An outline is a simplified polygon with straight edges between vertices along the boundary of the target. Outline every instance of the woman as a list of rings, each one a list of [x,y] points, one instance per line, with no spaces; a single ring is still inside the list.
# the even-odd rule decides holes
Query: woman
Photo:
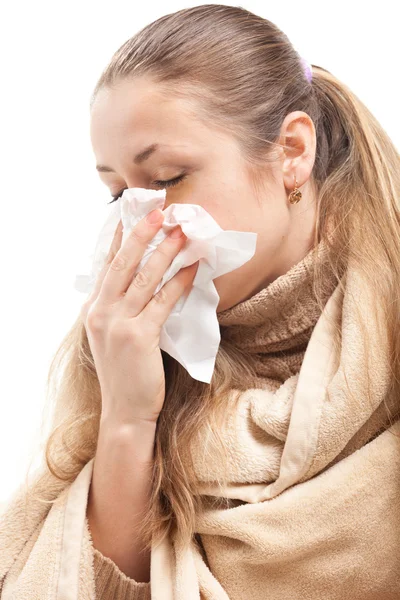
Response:
[[[214,281],[221,300],[217,310],[222,335],[211,385],[193,380],[179,363],[158,348],[159,329],[177,300],[193,281],[196,265],[181,270],[153,299],[152,292],[185,241],[184,236],[165,240],[136,278],[131,274],[163,220],[159,210],[154,222],[140,221],[122,246],[119,225],[104,268],[78,318],[55,357],[49,375],[55,407],[43,465],[32,482],[18,490],[0,521],[0,563],[1,599],[51,598],[224,599],[392,599],[400,597],[400,408],[399,397],[400,345],[398,331],[400,268],[400,159],[392,142],[365,105],[335,77],[318,66],[308,70],[286,36],[272,23],[237,6],[202,5],[164,16],[141,30],[116,52],[95,88],[91,105],[91,136],[98,172],[116,201],[126,187],[167,188],[166,204],[187,202],[202,205],[223,229],[257,232],[257,250],[250,262]]]

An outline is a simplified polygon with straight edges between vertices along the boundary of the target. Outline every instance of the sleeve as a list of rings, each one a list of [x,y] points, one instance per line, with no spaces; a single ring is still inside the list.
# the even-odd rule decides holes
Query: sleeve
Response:
[[[93,544],[90,528],[87,515],[85,521],[86,531],[93,554],[93,564],[96,594],[96,600],[151,600],[150,582],[138,582],[124,574],[112,560],[101,553]]]
[[[124,574],[119,568],[110,558],[105,556],[93,546],[94,566],[94,570],[96,590],[96,598],[99,600],[151,600],[150,586],[150,582],[137,582]]]

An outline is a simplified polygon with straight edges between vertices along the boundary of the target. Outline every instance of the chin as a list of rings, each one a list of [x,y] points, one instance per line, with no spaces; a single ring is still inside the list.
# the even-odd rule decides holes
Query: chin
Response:
[[[249,291],[245,281],[244,282],[243,277],[239,278],[235,272],[230,272],[218,277],[213,280],[216,290],[219,296],[219,302],[216,311],[218,313],[233,307],[249,297]]]
[[[216,312],[218,313],[232,307],[238,301],[231,298],[231,294],[228,294],[228,289],[227,291],[226,287],[217,281],[220,278],[215,278],[214,282],[216,290],[219,296],[219,302],[217,306]]]
[[[224,306],[223,302],[221,302],[221,299],[217,307],[216,312],[218,313],[223,311],[228,307]]]

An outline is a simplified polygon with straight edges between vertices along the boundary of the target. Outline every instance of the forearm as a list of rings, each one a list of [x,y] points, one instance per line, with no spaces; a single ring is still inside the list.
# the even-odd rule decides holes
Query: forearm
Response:
[[[100,427],[97,450],[94,461],[93,472],[88,501],[87,514],[94,547],[113,561],[129,577],[139,582],[150,582],[150,551],[142,552],[143,544],[137,533],[138,526],[148,510],[156,424],[147,422],[120,423],[102,418]]]

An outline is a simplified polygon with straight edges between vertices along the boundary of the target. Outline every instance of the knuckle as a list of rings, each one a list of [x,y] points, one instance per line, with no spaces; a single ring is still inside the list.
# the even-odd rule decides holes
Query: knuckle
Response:
[[[169,244],[167,248],[164,244],[159,244],[154,251],[156,253],[162,257],[167,259],[170,260],[171,254],[171,247]]]
[[[111,262],[110,267],[110,269],[118,271],[121,270],[125,269],[127,266],[128,261],[126,256],[121,253],[119,251]]]
[[[143,269],[138,272],[133,280],[133,284],[134,286],[139,288],[148,287],[150,283],[151,279],[149,271],[145,266]]]
[[[130,238],[135,241],[140,243],[142,245],[146,243],[147,245],[147,241],[148,235],[147,231],[142,228],[138,226],[134,227],[131,231],[129,235]]]
[[[104,313],[97,308],[95,310],[92,305],[88,310],[86,314],[86,322],[85,324],[87,329],[94,333],[98,333],[104,330],[104,325],[105,317]]]
[[[164,286],[154,295],[154,299],[156,303],[166,303],[168,299],[168,296],[165,289],[165,286]]]

